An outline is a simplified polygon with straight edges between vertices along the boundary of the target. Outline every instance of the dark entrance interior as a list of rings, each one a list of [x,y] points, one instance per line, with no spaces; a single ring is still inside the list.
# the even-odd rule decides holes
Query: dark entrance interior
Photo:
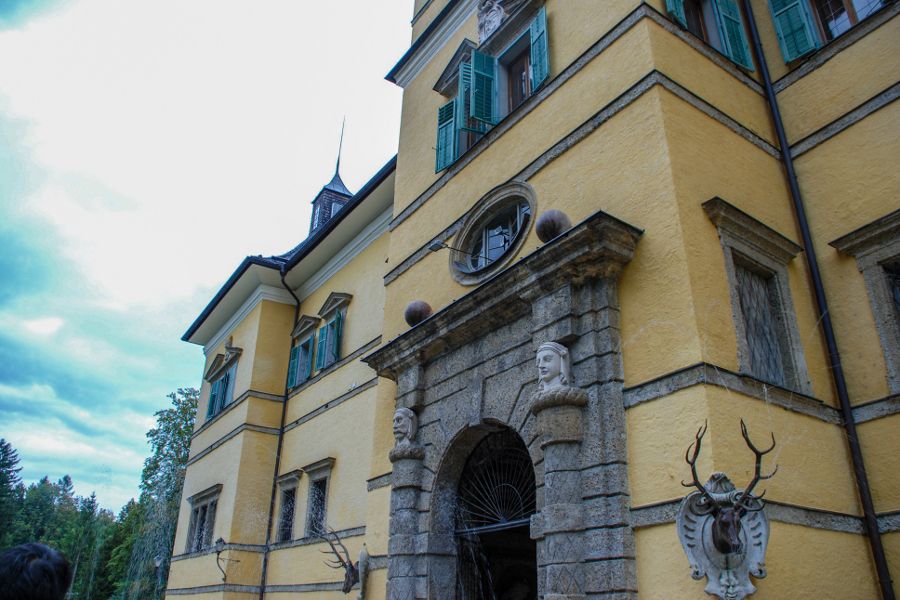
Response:
[[[535,512],[535,478],[531,459],[523,442],[513,430],[504,429],[489,435],[476,446],[466,463],[458,488],[456,528],[457,550],[457,599],[462,600],[537,600],[537,578],[536,545],[529,535],[530,516]]]

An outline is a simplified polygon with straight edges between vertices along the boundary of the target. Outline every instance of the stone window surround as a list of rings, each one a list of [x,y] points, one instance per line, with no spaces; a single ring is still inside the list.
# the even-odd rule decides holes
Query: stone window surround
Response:
[[[807,395],[811,393],[812,389],[796,319],[796,315],[790,290],[787,268],[788,263],[802,250],[801,246],[719,197],[714,197],[701,205],[707,215],[716,226],[723,250],[737,344],[739,371],[743,374],[754,375],[750,368],[750,354],[747,341],[744,319],[741,313],[735,264],[735,256],[771,274],[777,291],[783,326],[781,333],[786,336],[784,364],[786,386]]]
[[[297,469],[279,476],[276,481],[280,492],[278,496],[279,500],[278,514],[279,518],[275,525],[276,529],[276,538],[278,542],[289,541],[294,539],[293,531],[296,524],[296,494],[294,502],[294,515],[291,516],[292,530],[290,536],[284,540],[280,539],[280,532],[284,509],[283,500],[283,492],[291,489],[298,490],[301,477],[303,473],[303,469]]]
[[[291,334],[292,340],[292,352],[294,347],[299,346],[309,341],[310,343],[310,350],[307,359],[311,363],[314,361],[313,354],[315,350],[315,342],[310,340],[314,337],[319,326],[321,318],[317,316],[301,315]],[[294,388],[306,382],[309,379],[304,377],[302,381],[288,381],[289,388]],[[302,365],[298,363],[295,378],[300,380],[300,370],[304,368],[312,370],[311,365]]]
[[[900,393],[900,324],[894,314],[893,303],[883,265],[900,259],[900,210],[896,210],[831,242],[830,245],[840,252],[852,256],[856,259],[858,269],[862,273],[883,352],[887,374],[888,387],[892,394]]]
[[[310,530],[309,526],[311,503],[311,493],[313,483],[321,480],[326,479],[326,486],[323,501],[323,517],[322,521],[324,526],[327,521],[327,510],[328,488],[330,487],[332,470],[336,461],[334,457],[327,457],[308,465],[299,470],[306,474],[308,479],[307,488],[307,504],[305,513],[306,519],[304,526],[304,537],[316,537],[316,533]]]
[[[460,284],[469,286],[480,284],[510,262],[518,253],[533,226],[537,208],[536,194],[532,186],[523,181],[512,181],[495,188],[489,192],[473,206],[465,217],[451,245],[449,260],[449,266],[452,277]],[[472,236],[499,210],[509,205],[513,198],[520,198],[528,203],[531,216],[523,228],[518,231],[514,239],[502,256],[487,266],[474,272],[459,269],[458,264],[466,261],[468,255],[461,250],[467,247]]]
[[[223,486],[222,484],[215,484],[187,498],[186,501],[190,506],[190,514],[185,553],[192,553],[201,552],[209,548],[201,542],[201,544],[195,547],[193,540],[196,530],[197,525],[196,520],[196,510],[206,504],[207,508],[215,503],[217,505]],[[208,533],[204,533],[205,538],[212,539],[212,532],[215,526],[215,511],[212,518],[204,517],[209,520],[208,525],[209,529]]]

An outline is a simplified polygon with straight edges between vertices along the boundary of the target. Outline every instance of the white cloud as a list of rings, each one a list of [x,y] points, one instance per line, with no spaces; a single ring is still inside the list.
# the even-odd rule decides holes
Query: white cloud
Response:
[[[64,325],[64,320],[57,317],[46,317],[36,319],[23,321],[23,326],[29,331],[39,335],[48,336],[57,332]]]

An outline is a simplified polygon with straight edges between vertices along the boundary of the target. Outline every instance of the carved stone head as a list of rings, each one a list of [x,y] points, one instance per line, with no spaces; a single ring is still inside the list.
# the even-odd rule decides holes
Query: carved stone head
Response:
[[[572,379],[570,357],[568,350],[560,344],[553,342],[544,342],[538,349],[536,357],[536,366],[538,371],[539,381],[538,391],[541,392],[570,386]]]
[[[410,408],[401,407],[396,410],[393,419],[393,434],[398,445],[405,444],[411,444],[416,435],[418,426],[417,421],[417,415]]]

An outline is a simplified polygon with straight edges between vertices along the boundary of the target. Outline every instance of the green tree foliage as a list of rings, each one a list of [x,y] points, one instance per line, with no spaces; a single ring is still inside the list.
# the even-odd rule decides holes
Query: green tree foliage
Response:
[[[199,391],[190,387],[168,395],[172,406],[156,413],[156,426],[146,434],[152,451],[144,463],[138,501],[130,500],[117,515],[99,507],[96,496],[81,497],[75,494],[73,481],[67,474],[54,484],[46,476],[26,487],[21,483],[18,454],[11,444],[0,438],[0,550],[25,542],[38,541],[57,548],[65,554],[73,566],[74,579],[68,600],[145,600],[162,598],[168,571],[168,558],[171,554],[180,499]],[[153,559],[158,556],[164,560],[159,571]]]
[[[22,469],[18,466],[19,458],[15,449],[4,439],[0,439],[0,548],[8,546],[13,537],[13,527],[18,517],[18,509],[21,504],[24,494],[24,488],[18,474]]]

